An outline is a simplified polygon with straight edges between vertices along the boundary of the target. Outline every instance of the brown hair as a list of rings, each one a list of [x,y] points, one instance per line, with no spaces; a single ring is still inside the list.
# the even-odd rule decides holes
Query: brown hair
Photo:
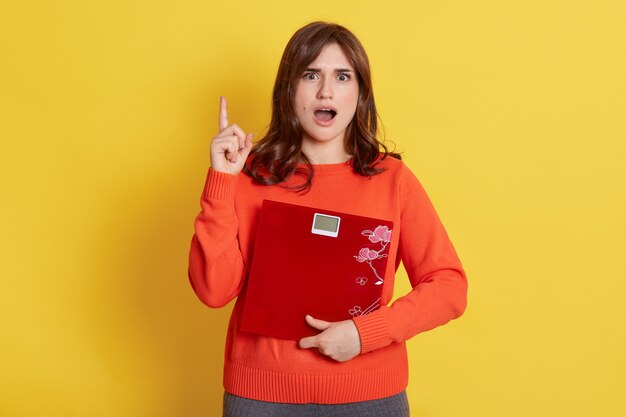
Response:
[[[300,185],[289,187],[303,192],[310,188],[314,170],[313,166],[301,149],[303,131],[295,112],[294,104],[296,88],[304,70],[316,59],[326,45],[334,43],[339,45],[353,66],[359,82],[359,93],[356,111],[353,119],[346,128],[345,143],[346,151],[353,156],[352,165],[355,172],[364,176],[373,176],[384,170],[375,166],[388,155],[400,159],[399,155],[388,150],[384,143],[378,140],[378,116],[374,100],[369,63],[365,50],[354,34],[344,27],[336,24],[317,21],[310,23],[296,31],[288,43],[282,55],[273,91],[271,120],[267,134],[256,143],[250,154],[250,158],[244,168],[245,173],[261,184],[270,185],[281,183],[295,174],[303,176],[305,181]],[[297,168],[300,162],[305,162],[305,168]]]

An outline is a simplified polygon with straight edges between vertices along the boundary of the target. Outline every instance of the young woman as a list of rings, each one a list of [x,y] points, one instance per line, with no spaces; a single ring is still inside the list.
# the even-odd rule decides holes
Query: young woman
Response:
[[[315,21],[298,30],[288,43],[281,60],[273,92],[272,115],[268,133],[253,146],[252,136],[228,120],[226,99],[220,98],[219,133],[212,140],[210,148],[210,166],[201,198],[201,212],[196,218],[189,259],[189,278],[196,295],[209,307],[222,307],[237,297],[228,329],[224,365],[224,416],[262,415],[267,416],[331,415],[336,416],[409,416],[405,390],[409,380],[405,341],[419,333],[432,329],[462,315],[466,306],[467,281],[463,267],[433,206],[417,177],[377,139],[377,117],[367,56],[358,39],[343,26]],[[265,199],[394,221],[394,229],[381,238],[388,242],[388,263],[383,278],[381,307],[368,314],[337,322],[328,322],[307,315],[305,321],[319,332],[297,342],[240,331],[247,276],[252,261],[260,206]],[[413,289],[388,306],[393,293],[394,274],[402,260]]]

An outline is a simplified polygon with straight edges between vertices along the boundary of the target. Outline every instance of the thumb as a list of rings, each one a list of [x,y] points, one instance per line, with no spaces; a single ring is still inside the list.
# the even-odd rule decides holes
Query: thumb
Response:
[[[327,329],[331,326],[331,323],[322,320],[316,319],[309,315],[306,315],[305,318],[308,324],[318,330],[323,331]]]
[[[254,134],[250,133],[246,136],[244,143],[244,147],[240,149],[240,152],[244,158],[245,159],[251,151],[253,143],[252,139]]]

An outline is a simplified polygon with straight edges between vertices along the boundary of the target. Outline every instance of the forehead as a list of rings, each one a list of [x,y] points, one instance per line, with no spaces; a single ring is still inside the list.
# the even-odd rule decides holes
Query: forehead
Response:
[[[341,47],[336,43],[331,43],[324,46],[319,55],[308,65],[309,67],[324,68],[348,68],[353,69],[353,66]]]

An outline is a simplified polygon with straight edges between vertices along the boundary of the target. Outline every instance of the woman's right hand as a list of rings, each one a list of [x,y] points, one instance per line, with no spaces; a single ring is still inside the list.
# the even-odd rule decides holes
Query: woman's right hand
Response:
[[[242,170],[246,160],[252,148],[252,133],[247,134],[236,124],[228,125],[227,104],[225,97],[220,97],[219,126],[220,132],[212,139],[210,147],[210,162],[213,169],[221,172],[236,175]]]

